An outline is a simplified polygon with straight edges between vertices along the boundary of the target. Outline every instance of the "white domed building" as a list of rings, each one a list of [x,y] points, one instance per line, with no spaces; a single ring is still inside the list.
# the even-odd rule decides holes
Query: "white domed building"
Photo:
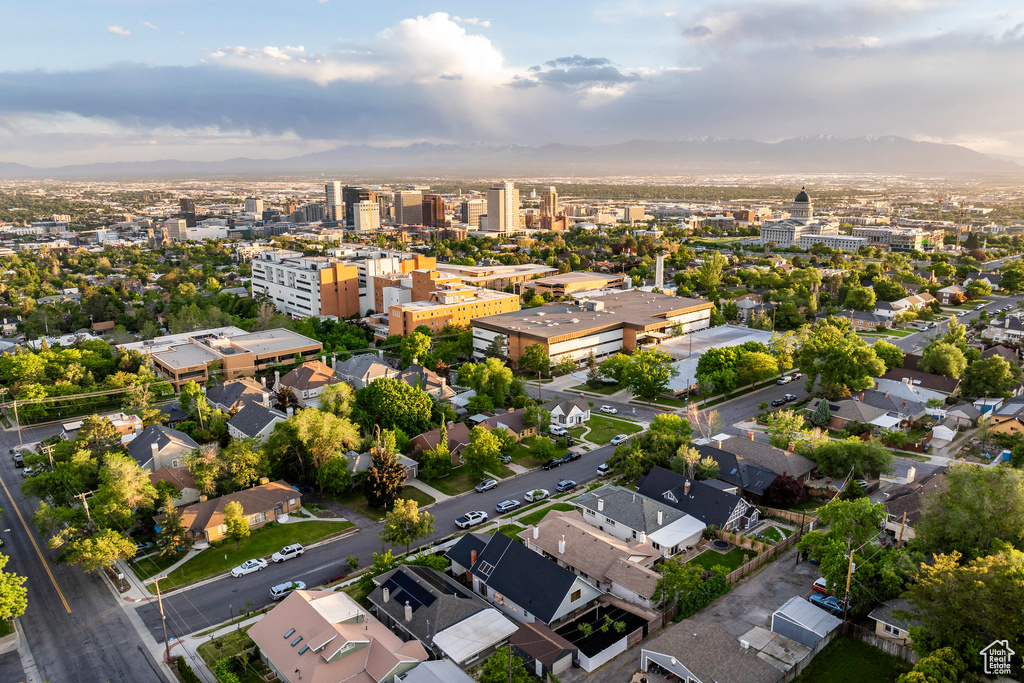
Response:
[[[797,246],[806,249],[817,243],[823,243],[831,248],[847,251],[856,251],[867,242],[864,238],[857,238],[839,234],[839,223],[835,221],[813,219],[813,204],[806,188],[802,188],[793,201],[790,207],[790,218],[763,222],[761,227],[760,244],[765,246],[771,243],[779,247]]]

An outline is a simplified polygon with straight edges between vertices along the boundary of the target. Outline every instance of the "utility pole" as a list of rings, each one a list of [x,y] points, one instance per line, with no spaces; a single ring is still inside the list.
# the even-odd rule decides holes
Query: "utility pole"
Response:
[[[853,553],[851,549],[850,553],[849,564],[845,590],[844,603],[843,607],[844,613],[844,621],[846,621],[848,616],[848,606],[852,572],[854,568],[853,557]]]
[[[906,518],[907,514],[905,510],[903,517],[899,537],[897,545],[897,549],[902,547],[902,540],[905,527],[906,523]]]
[[[13,400],[13,404],[15,420],[16,425],[19,439],[19,447],[23,448],[24,444],[23,444],[21,428],[20,421],[18,417],[17,406],[17,401],[15,397]]]
[[[169,641],[167,635],[165,611],[162,605],[162,598],[159,586],[159,581],[168,577],[164,576],[153,577],[149,582],[155,584],[158,599],[159,609],[161,617],[165,644],[165,662],[170,664],[169,645]]]
[[[509,678],[508,679],[509,683],[513,683],[512,674],[512,654],[511,643],[509,643],[508,648],[508,654],[509,670],[508,669]]]
[[[51,472],[54,467],[54,462],[52,456],[53,444],[47,444],[39,448],[48,455],[50,464]]]
[[[83,505],[84,509],[87,515],[87,520],[91,525],[91,516],[86,499],[87,493],[76,494],[75,498],[81,498]]]

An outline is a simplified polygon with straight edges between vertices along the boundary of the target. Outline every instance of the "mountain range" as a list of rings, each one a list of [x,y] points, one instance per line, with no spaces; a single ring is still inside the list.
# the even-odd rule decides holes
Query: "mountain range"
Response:
[[[1024,167],[1006,158],[996,158],[956,145],[914,141],[896,136],[868,136],[849,139],[820,135],[787,139],[775,143],[713,137],[693,137],[671,141],[637,140],[614,144],[591,146],[556,144],[533,146],[514,144],[438,144],[422,142],[398,147],[347,145],[331,150],[281,159],[238,158],[209,162],[170,160],[100,163],[43,168],[0,162],[0,178],[53,179],[227,176],[257,176],[311,173],[444,176],[471,175],[502,177],[526,175],[589,176],[630,175],[653,176],[728,173],[867,173],[935,176],[1024,175]]]

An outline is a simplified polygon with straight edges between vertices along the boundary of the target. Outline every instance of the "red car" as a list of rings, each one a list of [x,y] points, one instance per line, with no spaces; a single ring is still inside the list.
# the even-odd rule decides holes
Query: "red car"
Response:
[[[827,589],[827,583],[825,577],[820,577],[812,584],[812,590],[819,593],[829,596],[832,595]]]

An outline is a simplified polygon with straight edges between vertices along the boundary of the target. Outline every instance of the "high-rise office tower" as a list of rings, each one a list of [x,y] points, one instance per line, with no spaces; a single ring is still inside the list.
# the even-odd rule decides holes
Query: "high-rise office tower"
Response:
[[[357,232],[376,232],[380,227],[380,221],[379,204],[374,200],[363,200],[354,205],[353,209],[354,229]]]
[[[510,180],[493,186],[487,191],[487,231],[499,233],[499,235],[515,234],[520,231],[519,208],[519,192]]]
[[[366,188],[350,186],[346,186],[342,188],[342,197],[345,213],[345,222],[347,226],[354,227],[355,218],[354,214],[356,205],[362,201],[376,201],[376,194]]]
[[[395,225],[420,225],[423,221],[422,213],[423,193],[418,190],[403,190],[395,192],[394,201]]]
[[[445,227],[445,204],[442,195],[431,194],[423,196],[422,207],[422,221],[424,226],[436,228],[441,228]]]
[[[263,208],[263,200],[258,198],[249,197],[244,200],[244,211],[247,213],[262,214]]]
[[[195,204],[193,200],[188,198],[180,198],[179,201],[180,213],[195,213]]]
[[[325,186],[327,214],[329,219],[333,221],[340,221],[344,219],[344,213],[342,195],[342,187],[340,181],[329,181]]]
[[[461,204],[461,222],[478,228],[480,224],[480,216],[486,212],[486,205],[483,199],[473,199],[471,200],[464,200]]]
[[[326,220],[326,213],[323,205],[316,203],[309,203],[301,207],[304,222],[318,222]]]
[[[558,213],[558,193],[554,186],[543,187],[541,192],[540,213],[541,217],[555,217]]]

